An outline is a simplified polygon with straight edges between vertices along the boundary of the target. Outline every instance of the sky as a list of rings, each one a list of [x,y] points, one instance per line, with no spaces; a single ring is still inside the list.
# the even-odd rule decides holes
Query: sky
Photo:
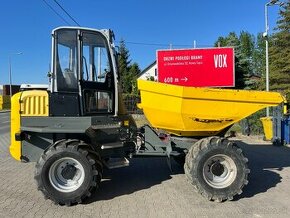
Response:
[[[112,29],[116,37],[116,46],[121,39],[125,40],[132,62],[137,62],[142,70],[156,60],[156,50],[169,48],[170,43],[173,48],[185,48],[192,47],[195,40],[197,48],[211,47],[219,36],[224,36],[233,31],[238,34],[243,30],[255,35],[265,31],[265,23],[264,6],[270,0],[209,0],[205,1],[191,0],[110,0],[57,0],[62,7],[82,26],[98,29]],[[76,25],[58,6],[53,0],[10,0],[1,2],[0,11],[0,24],[1,28],[0,43],[0,84],[9,84],[9,56],[11,57],[12,75],[13,84],[34,84],[48,84],[47,74],[49,70],[51,51],[51,30],[60,26]],[[268,7],[270,34],[271,34],[278,18],[278,6]],[[47,5],[45,1],[62,17],[57,16]],[[17,55],[20,51],[23,54]]]

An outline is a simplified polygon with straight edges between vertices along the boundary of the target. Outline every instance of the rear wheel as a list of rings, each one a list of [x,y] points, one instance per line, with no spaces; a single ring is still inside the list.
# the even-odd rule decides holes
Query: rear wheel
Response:
[[[208,137],[200,140],[193,145],[188,152],[184,166],[185,173],[187,177],[191,182],[197,191],[209,200],[213,200],[219,202],[227,200],[232,200],[235,195],[242,193],[242,189],[248,182],[247,178],[250,171],[247,166],[248,159],[244,157],[241,149],[234,143],[227,140],[227,139],[216,137]]]
[[[102,177],[103,167],[101,163],[100,156],[95,152],[86,144],[77,140],[64,140],[56,143],[43,153],[36,165],[35,178],[39,190],[43,193],[45,197],[51,199],[56,203],[69,205],[73,204],[80,203],[86,198],[90,196],[95,189],[99,186]]]

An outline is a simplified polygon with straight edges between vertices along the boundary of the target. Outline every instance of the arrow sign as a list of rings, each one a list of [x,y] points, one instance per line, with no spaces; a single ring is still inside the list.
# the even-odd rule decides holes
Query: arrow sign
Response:
[[[188,81],[188,78],[186,77],[182,78],[179,80],[186,82]]]

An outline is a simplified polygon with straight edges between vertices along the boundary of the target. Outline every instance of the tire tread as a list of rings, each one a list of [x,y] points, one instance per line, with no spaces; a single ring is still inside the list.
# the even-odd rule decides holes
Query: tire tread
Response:
[[[247,166],[248,160],[243,154],[242,150],[233,142],[229,141],[225,138],[214,136],[212,137],[204,138],[196,142],[189,150],[187,155],[186,155],[184,167],[185,174],[187,179],[189,180],[196,190],[199,193],[207,199],[216,202],[220,202],[228,200],[233,200],[234,195],[240,195],[244,186],[248,184],[248,175],[250,171]],[[200,179],[195,172],[195,168],[196,162],[199,156],[216,147],[220,147],[225,149],[229,149],[234,150],[240,160],[244,163],[243,173],[244,177],[239,187],[233,190],[229,193],[222,194],[212,193],[209,192],[201,186],[199,179]]]
[[[35,166],[35,174],[34,178],[37,184],[37,189],[41,191],[46,199],[49,199],[53,201],[57,204],[69,206],[83,202],[83,200],[91,196],[92,192],[99,187],[102,178],[103,172],[103,167],[100,155],[96,152],[87,144],[82,141],[74,139],[67,140],[61,140],[53,144],[49,149],[45,150],[38,161]],[[86,158],[91,167],[91,171],[93,172],[92,180],[91,180],[89,188],[83,192],[80,196],[75,197],[68,200],[61,200],[52,195],[45,187],[42,181],[42,169],[47,159],[60,151],[64,151],[67,150],[77,152],[82,155]]]

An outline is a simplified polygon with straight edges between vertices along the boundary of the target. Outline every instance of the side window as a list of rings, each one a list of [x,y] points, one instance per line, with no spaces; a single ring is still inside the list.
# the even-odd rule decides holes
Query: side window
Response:
[[[86,113],[90,114],[91,113],[110,113],[112,112],[113,102],[113,97],[111,92],[102,91],[92,90],[86,90],[84,91],[85,105]]]
[[[95,76],[95,80],[98,82],[105,82],[106,76],[110,71],[110,67],[108,58],[107,49],[104,47],[95,47],[94,49],[94,53],[96,54],[94,62],[97,63],[97,67]]]
[[[82,60],[83,64],[82,69],[83,67],[83,80],[103,83],[105,82],[107,74],[111,71],[109,61],[109,57],[105,40],[97,34],[88,33],[84,33],[83,38],[83,51],[82,49],[83,55]]]
[[[114,107],[114,83],[113,72],[111,71],[111,67],[108,48],[106,40],[100,33],[94,32],[82,32],[82,58],[81,56],[82,63],[82,78],[80,82],[83,91],[84,113],[87,114],[104,114],[113,113]]]
[[[58,91],[74,92],[78,92],[77,67],[77,39],[75,30],[64,30],[57,33],[57,45],[55,66],[56,72],[57,87]]]

